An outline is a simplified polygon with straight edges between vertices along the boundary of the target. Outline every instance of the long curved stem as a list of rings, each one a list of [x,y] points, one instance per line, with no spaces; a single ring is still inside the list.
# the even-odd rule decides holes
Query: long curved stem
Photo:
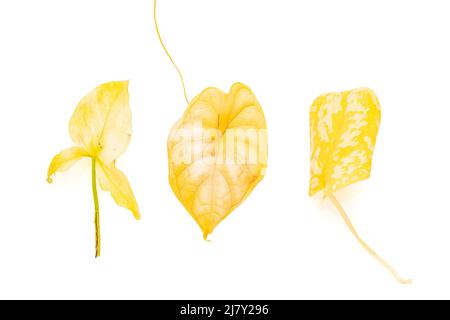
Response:
[[[92,186],[93,194],[95,209],[95,232],[96,236],[95,238],[96,248],[96,252],[95,256],[96,258],[100,257],[101,251],[101,244],[100,223],[100,214],[98,197],[97,188],[96,167],[96,159],[92,157]]]
[[[382,265],[392,274],[399,283],[404,284],[410,284],[413,282],[409,279],[402,278],[394,268],[387,262],[382,258],[370,247],[362,239],[358,234],[351,221],[343,208],[336,198],[335,198],[333,194],[330,194],[329,197],[331,201],[337,209],[348,227],[354,236],[363,248]]]
[[[157,0],[154,0],[154,21],[157,35],[159,39],[161,45],[171,62],[179,75],[181,81],[185,99],[187,103],[188,104],[189,104],[189,100],[187,96],[186,88],[184,78],[182,73],[180,69],[174,61],[164,43],[162,39],[157,21]]]

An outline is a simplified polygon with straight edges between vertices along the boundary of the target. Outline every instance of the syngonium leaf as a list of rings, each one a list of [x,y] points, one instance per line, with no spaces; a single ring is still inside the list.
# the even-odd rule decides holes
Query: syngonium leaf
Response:
[[[311,108],[310,116],[311,152],[311,163],[310,196],[323,190],[327,196],[344,187],[361,180],[369,178],[371,169],[372,158],[381,116],[379,101],[373,91],[363,88],[339,93],[332,93],[323,95],[316,99]]]
[[[216,88],[208,88],[192,100],[183,116],[175,125],[170,134],[168,142],[169,178],[172,189],[177,197],[201,228],[205,239],[215,228],[222,221],[247,198],[257,184],[264,176],[267,164],[267,142],[266,123],[263,111],[252,91],[246,85],[235,83],[228,94]]]
[[[118,205],[126,208],[132,212],[136,219],[141,218],[137,203],[126,176],[115,167],[115,160],[125,152],[129,144],[132,132],[131,117],[131,112],[129,104],[128,81],[106,83],[96,88],[81,100],[72,117],[69,125],[71,137],[76,146],[63,151],[53,159],[48,170],[48,182],[52,183],[52,176],[59,172],[65,171],[83,157],[91,158],[93,163],[93,186],[96,205],[96,224],[98,220],[98,204],[96,188],[97,173],[102,190],[109,191]],[[99,254],[99,247],[97,247],[97,257]]]

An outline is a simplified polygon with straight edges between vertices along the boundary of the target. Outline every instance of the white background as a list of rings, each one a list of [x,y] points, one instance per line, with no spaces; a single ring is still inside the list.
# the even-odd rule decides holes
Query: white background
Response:
[[[168,47],[185,74],[189,98],[211,85],[227,90],[235,80],[248,84],[261,102],[268,120],[270,151],[268,174],[246,201],[211,235],[212,243],[204,242],[199,228],[173,195],[167,180],[166,138],[172,125],[186,109],[179,80],[157,40],[152,20],[153,0],[121,0],[31,1],[0,1],[0,135],[1,139],[0,274],[0,298],[185,298],[220,299],[381,298],[450,298],[449,116],[450,25],[448,1],[356,1],[159,0],[159,23]],[[414,278],[413,286],[399,286],[391,276],[357,244],[332,206],[320,198],[307,197],[309,178],[309,105],[321,93],[362,87],[369,86],[379,95],[383,113],[371,178],[337,194],[362,236],[404,276]],[[68,172],[57,176],[53,185],[46,184],[46,172],[50,161],[57,152],[72,145],[68,132],[68,122],[79,100],[96,86],[107,81],[131,79],[130,88],[134,135],[128,152],[117,162],[132,184],[144,218],[138,223],[127,210],[117,207],[107,193],[100,193],[103,257],[94,260],[94,230],[89,161],[81,162]]]

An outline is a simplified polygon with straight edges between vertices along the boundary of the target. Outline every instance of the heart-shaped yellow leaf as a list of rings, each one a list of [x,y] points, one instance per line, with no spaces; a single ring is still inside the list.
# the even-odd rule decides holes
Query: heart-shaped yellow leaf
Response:
[[[169,178],[172,189],[180,201],[202,229],[205,240],[215,227],[246,199],[253,189],[264,176],[267,164],[267,140],[266,123],[263,111],[252,91],[245,85],[238,83],[233,85],[229,94],[215,88],[208,88],[192,100],[183,116],[175,125],[171,132],[168,142]]]
[[[373,91],[363,88],[345,92],[324,94],[316,99],[312,105],[310,114],[311,154],[311,165],[310,196],[322,190],[328,195],[344,187],[361,180],[369,178],[371,169],[372,158],[381,116],[379,101]]]

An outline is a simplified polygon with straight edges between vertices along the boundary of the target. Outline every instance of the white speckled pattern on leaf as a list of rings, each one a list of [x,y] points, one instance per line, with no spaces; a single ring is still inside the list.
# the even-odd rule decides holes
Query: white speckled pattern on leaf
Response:
[[[325,94],[317,98],[312,105],[310,114],[311,154],[311,165],[310,192],[311,196],[322,190],[328,195],[344,187],[361,180],[369,178],[371,169],[372,156],[380,123],[381,115],[379,102],[374,92],[370,89],[362,88],[357,90]]]

